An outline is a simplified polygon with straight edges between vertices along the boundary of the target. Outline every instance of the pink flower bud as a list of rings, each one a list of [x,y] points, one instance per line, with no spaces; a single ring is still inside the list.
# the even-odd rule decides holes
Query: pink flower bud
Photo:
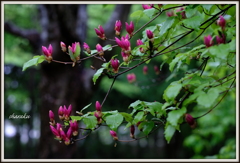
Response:
[[[118,36],[119,36],[121,31],[122,25],[120,20],[117,20],[115,24],[115,32],[116,30],[115,34]]]
[[[78,134],[78,124],[76,120],[72,121],[71,119],[70,121],[70,128],[71,126],[73,136],[77,136]]]
[[[52,46],[50,43],[48,48],[47,48],[44,46],[42,46],[42,51],[45,56],[45,59],[50,63],[52,60],[52,55],[53,49],[52,51]]]
[[[153,5],[148,5],[142,4],[142,6],[144,10],[153,8]]]
[[[91,52],[90,48],[88,44],[84,42],[83,46],[85,51],[87,51],[88,54],[91,54]]]
[[[96,48],[98,52],[99,56],[103,56],[104,54],[104,52],[102,47],[99,43],[98,45],[97,43]]]
[[[174,16],[174,14],[173,10],[166,12],[166,14],[169,18],[170,17]]]
[[[60,45],[63,52],[66,52],[67,50],[66,46],[64,42],[60,42]]]
[[[127,39],[124,37],[121,38],[121,41],[120,46],[121,44],[120,48],[121,47],[123,52],[129,54],[131,53],[131,45],[129,39]]]
[[[80,43],[78,42],[74,42],[76,43],[72,43],[72,47],[70,48],[73,54],[77,53],[76,52],[77,45],[78,46],[80,46]]]
[[[129,54],[122,52],[121,51],[122,58],[123,56],[123,61],[127,63],[128,63],[129,59]]]
[[[42,46],[42,52],[43,52],[46,57],[47,55],[47,57],[52,55],[52,46],[51,43],[47,49],[45,46]]]
[[[60,133],[60,130],[55,129],[51,124],[50,127],[50,128],[52,132],[56,137],[56,139],[60,140],[58,141],[62,140]]]
[[[96,101],[96,102],[95,106],[97,111],[101,111],[101,105],[99,101]]]
[[[126,34],[126,36],[122,36],[123,39],[125,40],[125,39],[129,40],[130,38],[129,34]]]
[[[163,5],[164,4],[158,4],[158,6],[160,9]]]
[[[123,47],[122,46],[121,40],[116,37],[115,36],[115,40],[119,47]]]
[[[210,47],[214,44],[213,43],[211,35],[207,35],[209,36],[204,36],[204,44],[207,46],[205,47]]]
[[[111,59],[110,63],[111,61],[111,65],[113,69],[114,74],[115,73],[118,73],[119,65],[119,61],[116,59]]]
[[[103,40],[107,40],[106,39],[103,27],[100,25],[97,27],[100,29],[96,29],[95,27],[95,31],[99,38]]]
[[[126,21],[125,24],[126,26],[126,30],[130,36],[130,38],[133,34],[134,29],[134,25],[132,21],[131,21],[129,25]]]
[[[182,10],[184,10],[184,7],[180,7],[180,8],[176,9],[176,12],[180,12],[181,15],[181,14],[183,19],[186,19],[186,14],[185,14],[185,11],[182,11]],[[182,12],[181,11],[182,11]]]
[[[135,130],[135,126],[133,125],[131,125],[130,130],[130,137],[132,138],[136,137],[134,136]]]
[[[94,116],[97,118],[98,124],[101,124],[102,120],[101,116],[102,118],[102,113],[100,111],[96,111],[95,113],[94,111]]]
[[[133,73],[129,74],[127,74],[127,79],[129,83],[132,83],[136,81],[136,75]]]
[[[69,145],[70,143],[70,139],[72,134],[72,130],[71,127],[70,127],[67,132],[67,134],[65,134],[65,133],[62,129],[61,127],[60,130],[60,134],[62,138],[64,141],[65,145]]]
[[[61,124],[59,123],[57,123],[56,126],[57,131],[60,132]]]
[[[157,76],[159,74],[160,72],[160,71],[158,67],[159,66],[154,66],[154,70]]]
[[[136,45],[137,43],[137,46],[143,45],[143,44],[142,40],[138,39]],[[140,46],[139,50],[142,54],[143,53],[146,51],[141,47]]]
[[[113,139],[117,141],[118,139],[116,132],[112,130],[110,130],[110,133],[113,138]]]
[[[148,71],[148,67],[146,66],[144,66],[143,69],[143,74],[146,75]]]
[[[137,46],[143,45],[143,44],[142,40],[138,39],[136,45],[137,43]]]
[[[196,122],[193,117],[189,114],[185,114],[185,118],[186,122],[190,125],[191,128],[195,128],[196,126]]]
[[[49,113],[50,123],[49,121],[50,125],[54,126],[55,124],[54,114],[51,109],[50,111],[49,109]]]
[[[217,43],[220,44],[225,44],[225,36],[223,34],[222,39],[220,36],[216,36]]]
[[[49,109],[49,115],[50,121],[53,121],[54,119],[54,114],[51,109],[50,111]]]
[[[66,121],[70,121],[69,120],[71,113],[72,109],[72,105],[70,104],[68,108],[68,110],[64,104],[64,117]]]
[[[151,39],[154,37],[153,32],[151,30],[147,29],[146,32],[148,38]]]
[[[62,120],[65,118],[64,115],[64,110],[62,106],[60,106],[58,111],[59,119]]]
[[[226,21],[222,15],[221,15],[217,21],[217,24],[224,30],[226,25]]]

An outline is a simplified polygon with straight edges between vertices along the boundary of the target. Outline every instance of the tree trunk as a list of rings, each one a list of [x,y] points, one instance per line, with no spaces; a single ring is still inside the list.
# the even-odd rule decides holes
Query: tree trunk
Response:
[[[67,107],[71,104],[73,109],[71,114],[74,115],[76,110],[80,110],[81,109],[92,101],[90,101],[93,93],[92,81],[92,77],[95,71],[91,69],[84,68],[84,63],[78,64],[73,67],[70,65],[61,64],[52,62],[52,63],[43,62],[41,65],[41,77],[40,86],[36,89],[40,89],[40,104],[39,111],[41,122],[41,134],[39,142],[38,155],[37,157],[41,159],[54,158],[75,158],[79,157],[76,144],[71,144],[68,146],[55,140],[53,135],[49,127],[49,110],[53,111],[55,115],[55,121],[60,122],[58,115],[58,110],[60,106],[66,105]],[[74,42],[80,42],[81,47],[86,37],[87,29],[87,5],[82,4],[82,5],[61,4],[59,5],[39,5],[38,8],[40,15],[41,33],[39,33],[35,30],[30,30],[22,29],[9,22],[5,22],[5,31],[24,38],[28,39],[30,44],[34,49],[33,54],[41,54],[41,46],[46,46],[47,48],[50,43],[53,48],[53,59],[67,62],[71,61],[69,56],[61,51],[60,45],[60,41],[63,41],[67,46],[72,44]],[[117,5],[109,21],[105,26],[107,31],[112,31],[105,34],[110,38],[114,38],[114,27],[116,19],[125,22],[129,13],[131,5]],[[84,158],[86,156],[82,155],[80,156]],[[84,143],[84,147],[88,146]],[[97,85],[93,88],[96,89]]]

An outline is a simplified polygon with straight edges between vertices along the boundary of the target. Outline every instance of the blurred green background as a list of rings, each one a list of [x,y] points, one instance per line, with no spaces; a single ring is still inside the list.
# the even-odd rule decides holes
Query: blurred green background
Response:
[[[97,159],[136,159],[140,158],[149,159],[180,159],[196,158],[200,159],[205,158],[220,158],[229,159],[236,158],[236,94],[232,90],[224,99],[218,107],[209,114],[197,120],[197,129],[192,129],[186,124],[182,124],[180,133],[176,132],[169,145],[164,138],[163,128],[161,128],[153,134],[146,138],[133,142],[128,143],[120,142],[114,148],[114,143],[110,135],[108,127],[103,127],[93,132],[91,136],[75,144],[75,150],[62,149],[64,153],[70,153],[63,158]],[[40,50],[41,46],[48,46],[48,44],[39,44],[37,49],[31,45],[29,40],[5,30],[4,35],[4,159],[33,158],[62,158],[60,155],[54,154],[53,144],[59,144],[59,142],[54,140],[51,131],[47,138],[43,137],[41,127],[50,130],[49,125],[43,126],[40,110],[43,109],[41,99],[43,96],[39,87],[44,81],[42,75],[44,73],[41,66],[32,67],[23,72],[22,67],[25,62],[29,60],[35,55],[41,55]],[[184,75],[183,71],[171,74],[166,63],[162,68],[161,73],[157,75],[154,71],[154,66],[160,66],[165,58],[159,56],[148,64],[148,72],[145,76],[142,71],[144,64],[128,73],[135,73],[137,77],[137,81],[132,84],[128,83],[125,74],[118,78],[109,96],[104,105],[103,111],[117,110],[128,112],[132,112],[128,108],[129,104],[139,99],[152,102],[156,100],[162,102],[162,98],[163,92],[170,82],[177,80]],[[39,14],[39,5],[35,4],[4,4],[4,21],[14,23],[18,28],[29,30],[33,29],[40,33],[44,31],[41,25],[41,20]],[[116,4],[106,5],[98,5],[90,4],[86,6],[87,22],[86,39],[81,41],[88,43],[91,49],[95,49],[96,44],[100,42],[95,33],[94,29],[99,25],[104,25],[107,23],[115,9]],[[82,102],[83,106],[96,101],[102,101],[112,81],[105,76],[100,79],[98,85],[92,86],[93,92],[87,99],[78,99],[78,102]],[[142,10],[142,6],[139,4],[130,5],[130,10],[127,16],[127,22],[135,21],[137,17],[129,17],[133,11]],[[125,126],[120,126],[118,130],[119,137],[122,139],[130,139],[128,130],[124,130]],[[192,113],[193,117],[201,115],[209,109],[197,110],[201,109],[193,106]],[[31,119],[10,119],[9,116],[13,114],[30,115]],[[143,16],[135,25],[135,29],[137,29],[147,22],[150,18]],[[83,69],[89,69],[90,65],[94,65],[94,60],[87,60],[84,64],[75,67]],[[141,32],[131,40],[132,46],[135,46],[136,40],[142,38]],[[163,15],[147,26],[154,25],[167,17]],[[202,43],[203,37],[200,37],[192,46]],[[112,55],[119,54],[121,48],[117,48]],[[197,67],[200,63],[192,63],[190,67]],[[73,94],[82,93],[72,89]],[[45,148],[40,148],[43,144],[49,146]],[[95,110],[94,105],[88,109]],[[65,35],[73,31],[65,31]],[[53,68],[54,71],[58,71],[58,68]],[[188,36],[193,38],[195,34]],[[47,153],[43,157],[41,153]],[[114,23],[111,30],[114,30]],[[76,108],[77,111],[82,108]],[[59,146],[65,146],[63,143]],[[48,114],[44,115],[48,118]]]

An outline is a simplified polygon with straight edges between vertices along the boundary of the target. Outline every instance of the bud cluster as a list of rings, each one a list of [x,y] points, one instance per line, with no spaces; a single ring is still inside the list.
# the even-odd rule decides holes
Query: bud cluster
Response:
[[[67,110],[66,106],[60,106],[58,111],[59,119],[65,121],[65,122],[69,122],[70,127],[68,129],[66,133],[65,132],[63,129],[61,124],[59,123],[57,123],[55,124],[54,114],[51,109],[49,112],[50,124],[50,129],[55,136],[56,139],[60,141],[64,141],[65,144],[68,145],[72,142],[71,141],[72,136],[77,136],[78,134],[78,124],[76,120],[70,120],[70,115],[72,110],[72,106],[70,104]],[[57,127],[54,127],[55,126]]]
[[[217,26],[218,24],[221,28],[222,32],[218,31],[219,33],[219,37],[217,34],[216,39],[217,44],[225,44],[226,42],[226,32],[225,34],[226,21],[222,15],[220,15],[218,20],[217,21]],[[214,44],[213,37],[210,35],[206,36],[204,36],[204,44],[205,44],[207,48],[213,46]]]

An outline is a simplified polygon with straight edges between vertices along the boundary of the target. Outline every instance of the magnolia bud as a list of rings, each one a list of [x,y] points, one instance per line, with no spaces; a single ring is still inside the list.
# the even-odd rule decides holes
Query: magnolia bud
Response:
[[[196,126],[196,122],[194,118],[189,114],[185,114],[185,121],[189,124],[191,128],[195,128]]]
[[[114,140],[117,141],[118,139],[116,132],[112,130],[110,130],[110,133]]]

